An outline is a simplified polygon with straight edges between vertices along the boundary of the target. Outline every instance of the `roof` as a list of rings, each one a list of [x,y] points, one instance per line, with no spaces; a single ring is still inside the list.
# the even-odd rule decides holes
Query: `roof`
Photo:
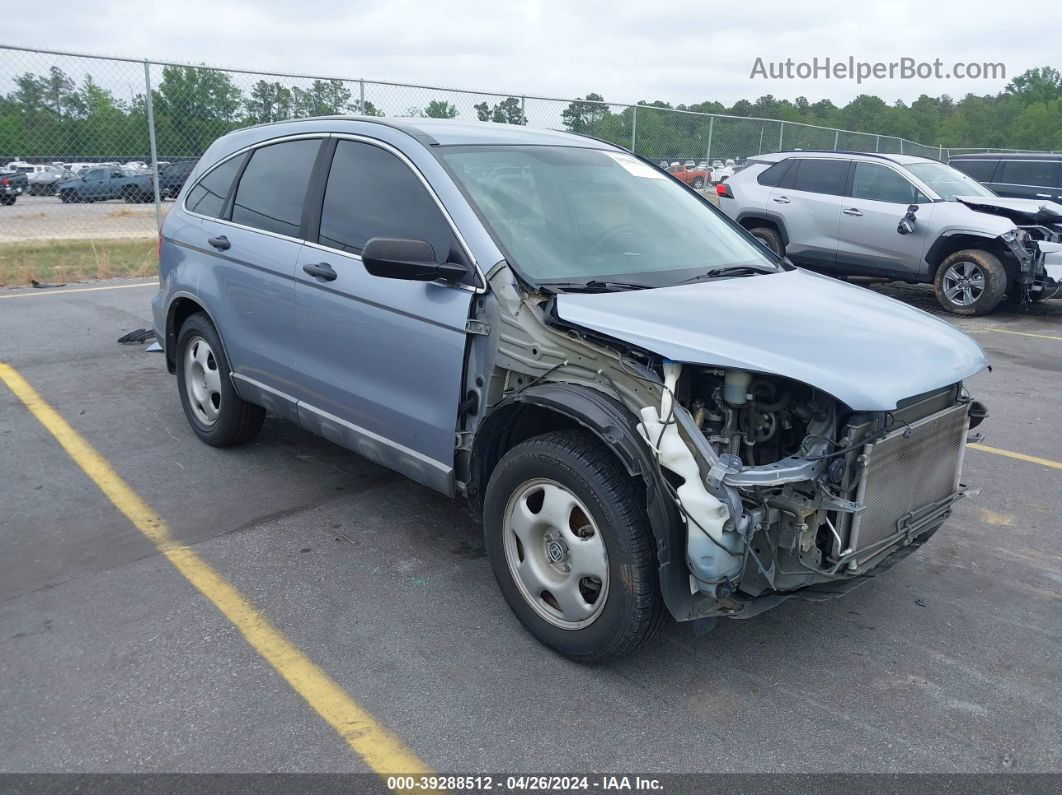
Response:
[[[983,152],[981,153],[971,153],[954,155],[949,157],[949,161],[954,160],[973,160],[994,159],[1051,161],[1058,160],[1062,160],[1062,153],[1032,152]]]
[[[400,118],[346,115],[337,115],[280,121],[244,129],[285,128],[284,132],[298,133],[303,127],[313,127],[315,131],[321,128],[323,122],[332,122],[331,128],[338,132],[344,123],[373,123],[399,130],[408,134],[427,145],[535,145],[578,146],[584,148],[609,149],[617,148],[605,142],[567,132],[501,123],[429,118]]]

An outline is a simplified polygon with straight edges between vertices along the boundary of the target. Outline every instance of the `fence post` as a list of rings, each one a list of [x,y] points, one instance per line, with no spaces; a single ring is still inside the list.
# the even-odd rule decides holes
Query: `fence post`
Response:
[[[636,151],[636,142],[637,120],[637,105],[632,106],[632,121],[631,144],[631,150],[632,152]]]
[[[706,173],[711,167],[711,154],[714,130],[714,115],[710,117],[709,126],[706,155]]]
[[[876,152],[880,152],[880,135],[875,135],[876,142],[875,151]]]
[[[903,140],[905,139],[900,138],[899,141],[899,148],[900,152],[899,152],[902,156],[903,152]]]
[[[939,146],[938,144],[938,159],[941,163],[942,162],[944,161],[943,154],[943,147],[941,143]]]
[[[765,129],[765,123],[761,121],[761,131],[759,139],[759,143],[758,147],[757,154],[763,154],[763,141]]]
[[[145,90],[146,111],[149,137],[150,153],[153,178],[152,180],[153,188],[157,231],[161,231],[162,220],[161,207],[161,198],[159,186],[159,175],[152,93],[150,77],[150,63],[145,59],[144,64]]]
[[[779,136],[778,151],[783,151],[783,144],[784,126],[785,122],[780,120],[779,125]]]
[[[526,97],[521,96],[521,122],[525,127],[528,123],[526,113]]]
[[[365,98],[365,90],[364,79],[359,79],[359,113],[362,115],[366,115]]]
[[[833,149],[835,152],[839,150],[839,130],[835,130],[835,137]]]

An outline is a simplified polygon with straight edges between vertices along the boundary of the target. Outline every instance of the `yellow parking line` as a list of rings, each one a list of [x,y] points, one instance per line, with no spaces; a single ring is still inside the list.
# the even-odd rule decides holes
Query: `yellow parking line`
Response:
[[[1057,469],[1062,469],[1062,462],[1055,461],[1050,459],[1029,455],[975,443],[967,445],[969,448],[1026,462]]]
[[[1062,341],[1062,336],[1057,336],[1024,332],[1015,331],[996,327],[985,327],[982,331],[988,331],[1027,337],[1053,340],[1058,341]]]
[[[407,747],[355,701],[330,677],[293,644],[234,587],[191,549],[176,542],[164,520],[118,475],[106,459],[53,409],[14,368],[0,361],[0,378],[59,443],[85,473],[142,534],[152,541],[169,562],[238,629],[246,640],[324,720],[328,722],[373,771],[381,775],[428,772],[426,765]]]
[[[18,293],[5,295],[0,295],[0,300],[30,297],[51,296],[85,292],[132,288],[145,287],[158,287],[158,281],[154,282],[82,288],[76,288],[64,290],[44,289],[31,292]]]

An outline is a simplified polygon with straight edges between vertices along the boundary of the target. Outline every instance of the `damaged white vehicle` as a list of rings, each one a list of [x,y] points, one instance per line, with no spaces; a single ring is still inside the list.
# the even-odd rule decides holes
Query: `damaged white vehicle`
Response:
[[[290,122],[237,132],[218,141],[198,165],[162,230],[162,287],[155,301],[156,324],[193,430],[211,445],[239,444],[255,434],[266,408],[449,495],[464,494],[483,521],[486,550],[504,597],[526,628],[543,643],[580,662],[597,662],[634,649],[671,617],[707,628],[720,617],[748,618],[790,597],[821,599],[841,594],[909,554],[937,531],[966,490],[960,478],[968,434],[987,415],[962,384],[988,364],[981,347],[946,323],[891,299],[790,266],[683,184],[627,152],[577,136],[498,125],[346,118]],[[309,165],[304,206],[289,230],[255,236],[256,217],[246,213],[262,195],[240,192],[250,173],[262,185],[301,185],[297,178],[272,179],[270,164],[290,172],[299,158]],[[294,296],[262,273],[283,260],[276,240],[296,243],[290,254]],[[287,197],[259,213],[269,220],[287,213]],[[257,153],[295,143],[290,152]]]

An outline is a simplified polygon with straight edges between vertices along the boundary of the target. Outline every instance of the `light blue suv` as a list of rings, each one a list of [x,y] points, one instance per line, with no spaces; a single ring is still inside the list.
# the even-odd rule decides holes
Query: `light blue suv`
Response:
[[[818,599],[844,592],[914,550],[939,528],[963,493],[961,465],[969,428],[986,416],[962,382],[988,364],[979,346],[947,324],[889,299],[790,266],[681,182],[623,149],[575,135],[494,124],[332,117],[277,123],[234,132],[214,142],[194,169],[161,230],[161,288],[153,302],[155,325],[193,432],[210,445],[230,446],[252,439],[268,411],[450,496],[463,495],[483,522],[486,548],[500,588],[518,618],[542,642],[575,660],[594,663],[635,648],[670,616],[708,628],[718,617],[748,618],[792,596]]]

